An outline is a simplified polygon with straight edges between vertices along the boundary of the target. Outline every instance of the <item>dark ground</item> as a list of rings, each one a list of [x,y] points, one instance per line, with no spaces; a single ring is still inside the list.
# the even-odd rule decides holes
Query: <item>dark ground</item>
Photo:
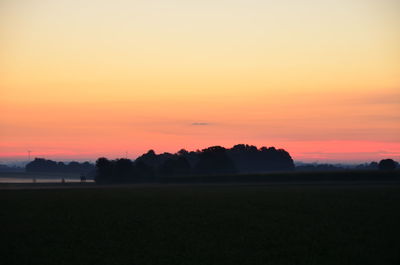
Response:
[[[289,185],[282,184],[266,185],[253,184],[243,185],[236,184],[192,185],[132,185],[128,187],[77,188],[70,186],[62,189],[0,190],[1,264],[69,264],[219,264],[336,264],[400,264],[400,185],[395,183],[367,184],[297,184],[293,183]]]

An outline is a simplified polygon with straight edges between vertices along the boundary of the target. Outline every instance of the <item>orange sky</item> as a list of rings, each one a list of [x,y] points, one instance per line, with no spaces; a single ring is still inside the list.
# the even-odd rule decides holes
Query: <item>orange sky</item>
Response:
[[[0,161],[25,160],[30,149],[33,155],[53,159],[94,159],[100,156],[113,158],[125,156],[125,151],[133,158],[151,148],[159,152],[174,152],[182,148],[191,150],[217,144],[229,147],[238,143],[286,148],[297,161],[369,161],[389,157],[400,160],[400,3],[395,0],[336,0],[316,1],[298,0],[262,1],[256,0],[208,1],[151,0],[147,1],[3,0],[0,5]]]

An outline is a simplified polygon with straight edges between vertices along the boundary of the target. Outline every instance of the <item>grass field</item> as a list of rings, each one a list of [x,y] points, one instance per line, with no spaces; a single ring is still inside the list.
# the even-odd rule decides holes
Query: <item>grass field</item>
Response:
[[[205,186],[188,185],[184,186],[158,186],[100,189],[28,190],[0,191],[1,257],[2,264],[61,264],[136,264],[140,265],[153,264],[239,264],[319,264],[375,264],[400,264],[400,186],[273,186],[255,186],[225,185]]]

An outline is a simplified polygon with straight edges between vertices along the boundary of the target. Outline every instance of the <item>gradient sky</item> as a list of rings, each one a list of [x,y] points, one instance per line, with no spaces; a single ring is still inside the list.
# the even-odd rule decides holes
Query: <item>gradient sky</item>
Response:
[[[128,155],[133,158],[149,149],[174,152],[183,147],[190,150],[215,145],[229,147],[238,143],[285,148],[298,161],[369,161],[389,157],[400,160],[400,0],[280,0],[232,0],[228,1],[138,0],[0,0],[0,161],[26,160],[28,149],[35,156],[53,159],[94,159],[100,156],[112,158]]]

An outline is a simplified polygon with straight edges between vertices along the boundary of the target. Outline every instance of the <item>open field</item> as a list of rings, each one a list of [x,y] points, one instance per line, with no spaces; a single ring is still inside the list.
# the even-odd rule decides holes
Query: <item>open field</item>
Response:
[[[209,186],[189,185],[179,186],[161,185],[120,188],[45,190],[0,190],[1,212],[1,255],[3,264],[142,264],[353,264],[400,264],[400,185],[362,186],[339,185],[335,186],[263,186],[217,185]]]

